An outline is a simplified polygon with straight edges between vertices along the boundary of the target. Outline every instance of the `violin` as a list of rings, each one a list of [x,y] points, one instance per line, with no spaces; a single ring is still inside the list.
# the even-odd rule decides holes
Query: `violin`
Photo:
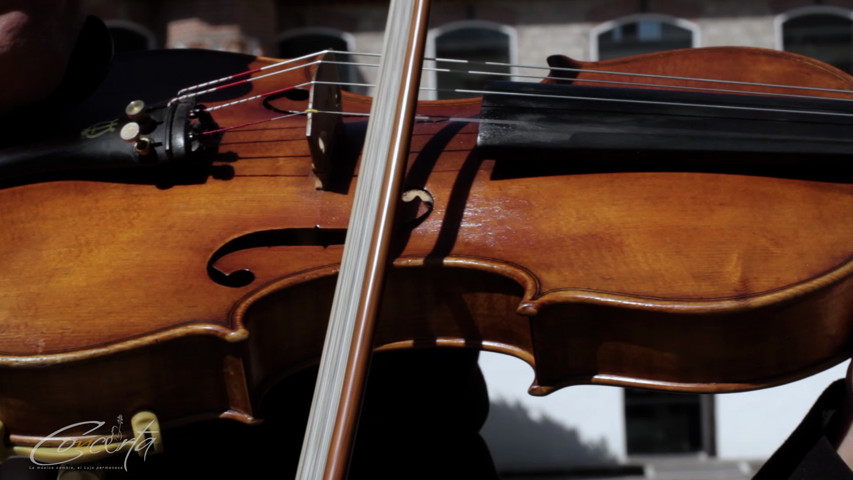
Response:
[[[390,247],[391,264],[373,338],[375,351],[439,348],[479,349],[509,354],[533,366],[536,376],[529,393],[543,395],[573,384],[599,384],[687,392],[734,392],[781,384],[815,373],[849,357],[853,313],[850,239],[853,234],[853,185],[840,168],[851,143],[841,136],[851,122],[853,78],[830,66],[793,54],[753,48],[721,47],[671,51],[595,63],[553,57],[546,80],[538,84],[501,83],[487,87],[478,98],[418,102]],[[0,267],[0,416],[8,442],[18,453],[87,440],[86,426],[68,428],[84,419],[141,412],[165,426],[216,417],[254,423],[260,399],[275,383],[318,363],[361,165],[359,159],[372,99],[339,89],[331,53],[286,62],[218,52],[166,51],[120,59],[86,102],[59,119],[71,135],[30,148],[16,145],[0,152]]]

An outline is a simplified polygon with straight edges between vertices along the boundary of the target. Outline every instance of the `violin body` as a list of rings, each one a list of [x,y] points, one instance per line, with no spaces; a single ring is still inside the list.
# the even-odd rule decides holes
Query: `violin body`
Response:
[[[721,392],[753,389],[795,380],[848,358],[853,321],[853,247],[853,182],[710,171],[573,171],[560,162],[550,169],[524,172],[528,158],[518,158],[509,177],[495,172],[506,166],[476,150],[478,123],[434,120],[416,122],[404,189],[422,193],[432,207],[403,206],[375,342],[377,350],[444,347],[474,348],[511,354],[532,365],[537,375],[530,393],[545,394],[568,385],[590,383],[697,392]],[[64,179],[7,185],[0,189],[0,330],[0,416],[13,444],[33,445],[50,432],[81,421],[151,409],[168,425],[217,415],[253,423],[262,394],[282,378],[318,362],[343,245],[326,237],[347,228],[364,117],[347,117],[337,151],[342,171],[353,173],[334,189],[316,189],[304,115],[223,132],[209,171],[191,181],[147,182]],[[853,77],[804,57],[757,49],[720,48],[669,52],[581,65],[589,69],[852,89]],[[305,98],[284,97],[211,112],[218,125],[235,125],[265,118],[272,111],[305,110]],[[421,102],[418,114],[458,118],[477,117],[481,99]],[[311,80],[315,67],[309,66],[255,83],[242,97]],[[368,112],[370,98],[343,92],[342,112]],[[137,96],[151,102],[163,97],[114,93],[118,79],[106,81],[117,112]],[[159,72],[146,67],[133,70],[139,84],[153,83]],[[231,284],[216,277],[250,269],[251,281]],[[237,68],[272,62],[225,55]],[[170,61],[192,73],[193,66],[181,52]],[[581,72],[577,79],[607,80],[607,74]],[[210,107],[232,100],[223,98],[204,103]],[[566,154],[566,163],[585,161]]]

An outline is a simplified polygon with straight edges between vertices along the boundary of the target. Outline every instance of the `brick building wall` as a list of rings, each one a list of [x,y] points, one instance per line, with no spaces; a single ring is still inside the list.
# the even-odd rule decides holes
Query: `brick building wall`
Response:
[[[700,46],[743,45],[773,48],[773,17],[794,8],[818,4],[853,9],[853,0],[765,0],[746,2],[739,0],[702,1],[698,0],[529,0],[525,1],[435,0],[430,25],[434,28],[459,20],[487,20],[516,28],[520,63],[540,63],[547,55],[559,53],[580,59],[589,59],[590,32],[596,25],[626,16],[645,12],[667,15],[691,21],[700,27]],[[212,48],[275,56],[277,38],[282,32],[307,27],[326,27],[353,34],[356,50],[377,51],[380,46],[386,6],[384,1],[342,1],[316,0],[310,3],[266,0],[88,0],[84,3],[94,13],[107,20],[123,20],[135,23],[153,33],[159,47],[191,47]]]

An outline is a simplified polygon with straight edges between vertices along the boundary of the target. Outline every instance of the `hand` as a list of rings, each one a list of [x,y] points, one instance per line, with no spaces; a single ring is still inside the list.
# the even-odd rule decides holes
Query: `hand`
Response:
[[[78,4],[79,0],[0,0],[0,116],[44,98],[60,84],[73,46],[84,18]]]

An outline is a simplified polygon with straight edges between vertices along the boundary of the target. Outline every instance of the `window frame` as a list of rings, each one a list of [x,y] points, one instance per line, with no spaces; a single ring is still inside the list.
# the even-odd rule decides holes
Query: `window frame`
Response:
[[[436,58],[438,38],[443,35],[455,31],[467,29],[481,29],[495,31],[505,34],[508,38],[509,52],[510,75],[507,80],[516,82],[518,73],[518,34],[517,29],[511,26],[493,21],[472,19],[474,20],[463,20],[451,22],[429,30],[427,36],[427,41],[425,51],[425,60]],[[423,71],[422,80],[422,87],[428,89],[422,93],[422,98],[433,100],[437,99],[438,93],[436,89],[438,82],[437,72],[433,69]],[[427,61],[424,66],[431,67],[436,63]]]
[[[774,29],[774,49],[781,51],[786,51],[784,48],[784,25],[787,21],[804,16],[815,15],[828,15],[835,16],[847,19],[853,22],[853,10],[841,7],[825,5],[811,5],[792,9],[775,16],[773,21]],[[850,29],[853,30],[853,25]],[[850,47],[853,48],[853,43]]]
[[[701,30],[698,24],[686,19],[669,15],[652,13],[639,13],[625,16],[599,24],[592,28],[589,35],[589,57],[591,61],[600,61],[598,37],[605,32],[630,23],[636,23],[642,21],[654,21],[662,23],[667,23],[691,31],[691,48],[698,48],[701,44]]]
[[[276,58],[280,56],[280,44],[289,39],[301,36],[324,36],[341,39],[345,43],[347,52],[350,56],[351,61],[356,61],[352,58],[359,53],[355,50],[355,36],[351,33],[341,30],[329,27],[317,26],[310,26],[284,30],[275,37]],[[340,82],[350,82],[357,83],[361,77],[358,65],[339,65],[339,67],[345,67],[349,78],[341,78]],[[366,93],[364,87],[345,87],[351,91],[359,93]]]

